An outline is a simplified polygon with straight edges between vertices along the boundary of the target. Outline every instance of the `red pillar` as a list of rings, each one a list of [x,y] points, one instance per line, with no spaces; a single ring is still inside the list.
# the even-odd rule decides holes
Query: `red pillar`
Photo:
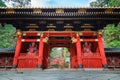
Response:
[[[40,40],[39,47],[39,51],[38,64],[38,68],[41,68],[42,66],[43,55],[43,51],[44,47],[43,37],[41,35]]]
[[[49,64],[49,58],[50,54],[49,56],[50,52],[50,47],[51,46],[47,45],[47,51],[46,62],[47,60],[46,68],[48,68]]]
[[[78,62],[77,58],[76,47],[75,48],[76,45],[75,44],[71,44],[70,47],[71,59],[71,63],[70,61],[71,67],[72,68],[78,68]]]
[[[107,63],[105,54],[104,49],[103,40],[102,42],[102,38],[99,34],[98,39],[98,44],[99,48],[102,61],[103,67],[106,68],[107,68]]]
[[[76,46],[77,52],[77,56],[78,66],[78,68],[82,68],[83,67],[82,62],[82,57],[81,48],[80,37],[78,35],[76,39],[77,39]]]
[[[19,56],[20,52],[21,46],[22,37],[20,36],[19,35],[17,42],[15,53],[13,63],[13,67],[16,68],[17,66],[18,60],[17,60]]]
[[[43,57],[43,62],[42,66],[44,69],[48,67],[48,45],[46,44],[44,44],[44,49],[42,50],[44,50],[43,54],[44,52]]]
[[[75,54],[73,50],[74,48],[73,49],[73,44],[71,44],[69,50],[71,54],[71,60],[70,65],[71,63],[71,68],[75,68],[75,59],[74,61]]]

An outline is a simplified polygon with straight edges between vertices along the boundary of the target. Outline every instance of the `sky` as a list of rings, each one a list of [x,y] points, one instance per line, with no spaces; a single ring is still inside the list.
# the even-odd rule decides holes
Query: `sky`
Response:
[[[31,0],[31,6],[34,7],[88,7],[90,2],[92,1],[96,1],[94,0]]]

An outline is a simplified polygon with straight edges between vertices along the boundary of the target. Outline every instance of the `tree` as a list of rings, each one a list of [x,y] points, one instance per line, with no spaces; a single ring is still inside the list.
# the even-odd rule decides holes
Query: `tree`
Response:
[[[0,6],[2,7],[6,7],[6,6],[2,0],[0,0]]]
[[[108,24],[104,29],[104,39],[106,43],[105,47],[106,45],[106,47],[115,48],[120,48],[120,25],[119,23],[116,27],[114,24]]]
[[[101,7],[109,5],[107,3],[107,1],[108,1],[110,0],[97,0],[92,2],[91,1],[90,6],[95,7]]]
[[[68,50],[67,48],[61,48],[63,47],[59,48],[52,48],[50,55],[50,61],[52,59],[61,57],[62,58],[65,60],[67,56]]]
[[[109,5],[109,6],[116,7],[118,6],[119,8],[120,4],[120,0],[110,0]]]
[[[92,2],[90,4],[91,7],[95,7],[93,6],[97,7],[98,5],[96,1]]]
[[[120,0],[97,0],[92,2],[91,1],[90,6],[95,7],[119,7],[120,5]]]
[[[3,1],[7,6],[8,7],[30,7],[31,5],[31,0],[3,0]]]
[[[7,23],[4,27],[0,26],[0,48],[15,48],[16,41],[16,37],[15,39],[14,34],[16,30],[12,25],[8,24]]]

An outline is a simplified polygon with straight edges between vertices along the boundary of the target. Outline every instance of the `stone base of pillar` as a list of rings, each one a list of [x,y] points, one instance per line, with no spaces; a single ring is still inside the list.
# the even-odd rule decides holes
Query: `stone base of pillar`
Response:
[[[41,68],[41,64],[38,64],[37,68]]]
[[[103,68],[108,68],[107,64],[105,64],[104,63]]]
[[[13,65],[12,68],[14,69],[18,66],[15,65]]]
[[[80,64],[79,63],[78,68],[83,68],[83,66],[84,65]]]

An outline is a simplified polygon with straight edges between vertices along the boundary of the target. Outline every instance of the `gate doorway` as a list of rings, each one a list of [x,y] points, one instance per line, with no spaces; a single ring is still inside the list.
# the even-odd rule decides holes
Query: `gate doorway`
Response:
[[[70,53],[68,49],[69,48],[63,47],[54,47],[53,49],[52,47],[49,57],[49,64],[48,68],[51,68],[49,69],[54,68],[61,68],[59,69],[66,68],[70,68]]]

